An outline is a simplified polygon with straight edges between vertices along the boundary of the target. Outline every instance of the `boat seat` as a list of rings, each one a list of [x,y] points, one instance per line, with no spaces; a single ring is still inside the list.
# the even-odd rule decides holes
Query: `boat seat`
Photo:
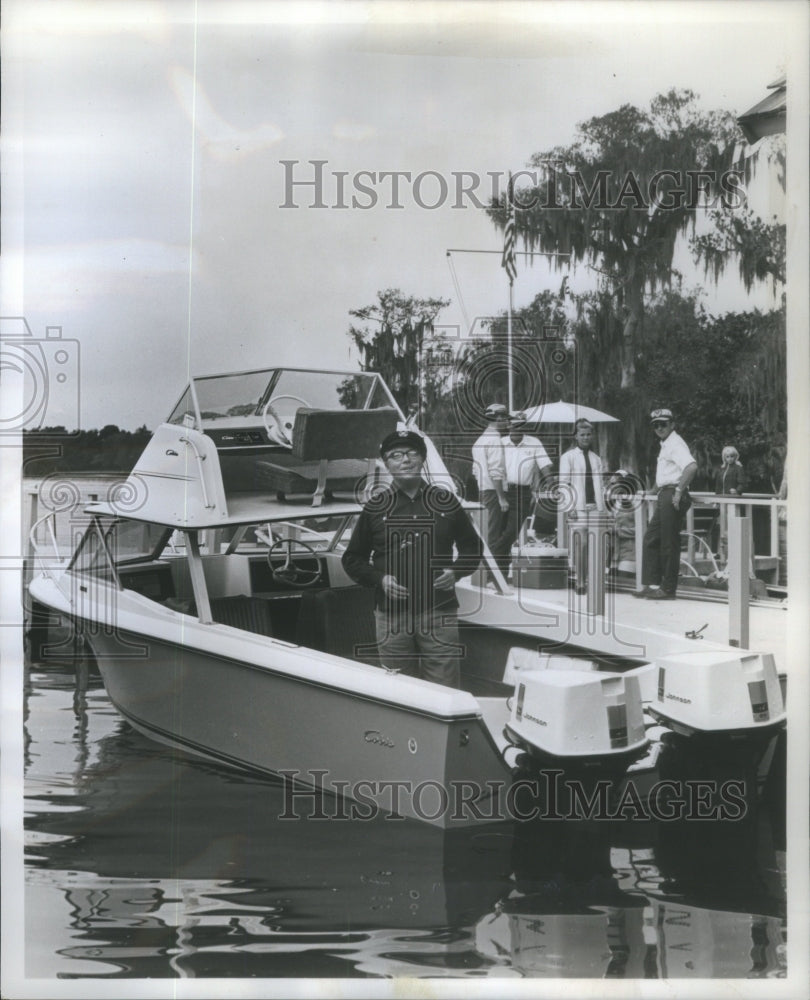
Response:
[[[355,492],[368,476],[373,476],[381,441],[397,427],[397,412],[392,408],[365,410],[326,410],[301,408],[297,411],[293,428],[292,447],[290,453],[279,453],[256,460],[256,487],[273,491],[284,497],[288,494],[303,494],[312,497],[312,506],[319,506],[328,492]]]
[[[269,603],[266,599],[243,595],[236,595],[210,599],[210,606],[213,621],[222,624],[264,636],[272,636],[273,632],[269,607]]]
[[[297,644],[373,665],[378,665],[374,616],[374,590],[360,586],[353,586],[331,590],[307,591],[303,593],[297,627]]]

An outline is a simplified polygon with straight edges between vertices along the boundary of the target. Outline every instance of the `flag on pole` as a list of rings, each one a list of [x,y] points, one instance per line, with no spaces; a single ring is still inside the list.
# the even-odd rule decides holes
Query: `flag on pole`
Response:
[[[514,208],[510,206],[510,213],[508,217],[504,232],[504,245],[502,259],[502,266],[506,271],[511,286],[516,276],[516,267],[514,251],[515,235],[515,227]]]

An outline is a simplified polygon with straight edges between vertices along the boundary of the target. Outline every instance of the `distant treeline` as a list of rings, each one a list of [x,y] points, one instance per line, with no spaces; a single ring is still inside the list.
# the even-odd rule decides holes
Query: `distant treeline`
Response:
[[[128,472],[133,468],[153,433],[144,426],[134,431],[121,430],[115,425],[107,425],[100,430],[96,429],[68,432],[63,427],[48,427],[24,432],[23,439],[24,476],[41,477],[57,472],[82,472],[115,473]]]

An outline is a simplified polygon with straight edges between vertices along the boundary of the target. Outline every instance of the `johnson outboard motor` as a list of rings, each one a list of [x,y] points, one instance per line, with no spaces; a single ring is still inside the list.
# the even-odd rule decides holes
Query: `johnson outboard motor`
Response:
[[[505,731],[508,738],[534,758],[547,762],[564,763],[566,767],[579,765],[621,769],[644,752],[648,743],[643,717],[640,673],[636,668],[623,673],[598,670],[596,662],[557,654],[543,654],[528,650],[511,650],[504,680],[516,684],[511,703],[510,719]]]
[[[732,649],[726,653],[715,651],[688,652],[660,658],[656,661],[657,681],[655,695],[649,706],[649,711],[679,735],[691,737],[715,737],[735,741],[757,739],[770,736],[785,726],[786,714],[779,680],[772,654],[738,652]]]

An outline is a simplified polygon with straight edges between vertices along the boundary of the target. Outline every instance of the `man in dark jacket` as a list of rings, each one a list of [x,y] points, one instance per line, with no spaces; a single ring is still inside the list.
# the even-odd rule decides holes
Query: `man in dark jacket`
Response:
[[[475,572],[482,557],[482,542],[456,496],[445,487],[429,484],[421,477],[427,449],[423,438],[414,431],[400,430],[384,438],[379,452],[392,478],[391,484],[378,490],[364,506],[342,559],[346,573],[359,584],[375,588],[375,620],[380,659],[384,665],[448,686],[459,687],[461,653],[457,621],[456,580]]]

